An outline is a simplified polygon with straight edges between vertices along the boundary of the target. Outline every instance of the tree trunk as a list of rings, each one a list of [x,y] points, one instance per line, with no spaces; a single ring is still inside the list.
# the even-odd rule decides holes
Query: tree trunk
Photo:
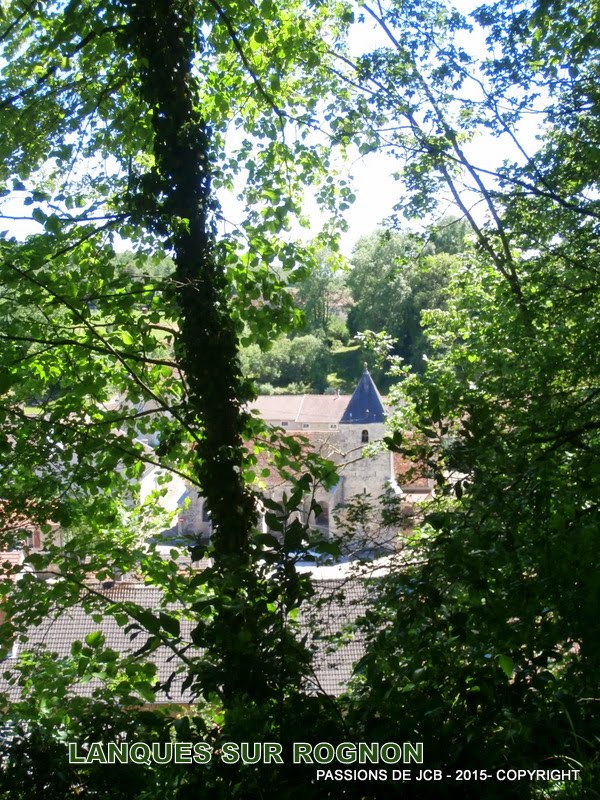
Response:
[[[152,223],[157,231],[168,230],[176,264],[177,301],[181,315],[177,356],[189,388],[187,422],[199,432],[195,468],[211,511],[217,560],[246,562],[248,557],[248,535],[256,520],[253,498],[242,481],[244,404],[238,360],[237,336],[228,309],[230,290],[222,267],[216,260],[211,217],[214,208],[211,190],[210,157],[210,131],[202,117],[197,82],[193,72],[193,59],[199,48],[199,20],[195,19],[195,4],[184,0],[130,0],[130,13],[133,24],[134,44],[140,62],[143,66],[141,94],[152,110],[156,168],[146,179],[145,184],[154,202]]]
[[[177,355],[188,387],[186,422],[197,434],[193,466],[212,515],[215,563],[213,587],[217,596],[212,623],[205,627],[199,621],[198,643],[205,647],[206,657],[191,680],[197,692],[218,691],[229,707],[245,696],[264,696],[264,655],[260,643],[260,628],[252,601],[257,584],[249,563],[249,535],[257,520],[252,493],[244,486],[242,474],[244,412],[237,337],[228,307],[230,291],[223,268],[217,261],[211,218],[214,208],[211,192],[210,133],[199,107],[200,94],[193,69],[194,56],[199,50],[200,20],[195,18],[196,4],[182,0],[129,0],[134,48],[142,68],[141,94],[152,110],[155,166],[144,182],[151,213],[149,224],[158,232],[169,235],[176,264],[176,297],[180,312],[180,330]]]

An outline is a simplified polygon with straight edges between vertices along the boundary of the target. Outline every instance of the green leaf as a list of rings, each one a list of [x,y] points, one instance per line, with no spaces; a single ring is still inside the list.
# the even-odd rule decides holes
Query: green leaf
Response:
[[[514,664],[513,660],[508,656],[504,655],[500,655],[497,657],[499,665],[508,679],[512,678],[514,670]]]
[[[3,367],[0,367],[0,395],[6,393],[13,385],[17,379],[17,376],[15,375],[9,370]]]
[[[60,233],[62,228],[60,220],[56,214],[50,214],[45,221],[44,225],[46,230],[51,234],[56,235]]]
[[[46,223],[47,217],[46,213],[39,207],[35,207],[32,211],[31,215],[32,219],[39,223],[43,225]]]
[[[85,641],[87,645],[93,648],[97,648],[101,647],[104,643],[105,639],[104,634],[100,631],[95,631],[90,633],[85,636]]]
[[[170,615],[163,612],[159,612],[159,618],[161,627],[169,633],[175,636],[179,636],[180,632],[180,623],[178,619]]]

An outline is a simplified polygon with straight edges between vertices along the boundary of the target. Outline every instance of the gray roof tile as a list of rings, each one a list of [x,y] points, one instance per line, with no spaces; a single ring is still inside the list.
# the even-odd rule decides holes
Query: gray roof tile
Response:
[[[308,680],[306,689],[310,694],[321,691],[335,695],[339,694],[347,684],[352,674],[352,665],[364,655],[364,639],[360,633],[351,633],[348,627],[365,612],[369,589],[363,580],[346,580],[314,581],[315,596],[302,606],[299,621],[300,635],[308,634],[308,643],[314,654],[313,673]],[[42,624],[28,628],[19,645],[19,651],[42,649],[54,654],[58,659],[70,656],[72,642],[85,640],[86,635],[98,630],[103,632],[106,646],[123,655],[134,654],[149,637],[142,631],[134,638],[111,616],[106,615],[97,623],[80,603],[71,607],[57,610]],[[165,607],[161,604],[162,594],[159,588],[136,583],[118,582],[111,587],[101,586],[102,593],[114,603],[133,604],[152,611],[176,610],[182,606],[174,605]],[[143,656],[155,662],[159,682],[165,683],[179,664],[171,649],[162,645],[149,656]],[[156,703],[190,703],[194,699],[189,691],[183,692],[181,688],[184,674],[173,679],[168,696],[164,691],[157,692]],[[0,692],[6,693],[13,702],[20,695],[18,686],[10,685],[1,673],[11,670],[16,662],[9,657],[2,663],[0,673]],[[73,694],[89,696],[102,684],[96,679],[89,682],[73,685]],[[183,619],[181,623],[181,636],[185,644],[190,643],[190,632],[195,622]],[[188,657],[201,655],[199,648],[191,648],[185,652]]]

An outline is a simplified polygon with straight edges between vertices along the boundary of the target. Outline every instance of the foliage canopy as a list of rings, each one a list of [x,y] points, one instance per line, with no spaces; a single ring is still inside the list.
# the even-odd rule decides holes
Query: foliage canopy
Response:
[[[399,729],[427,742],[428,760],[445,768],[575,762],[585,767],[580,785],[543,789],[524,783],[507,787],[516,798],[591,793],[597,776],[600,570],[598,565],[600,406],[598,347],[598,126],[597,3],[497,3],[479,8],[473,17],[489,37],[483,59],[461,44],[472,23],[442,4],[397,0],[358,7],[358,15],[377,23],[387,44],[354,58],[340,39],[354,12],[342,4],[261,1],[228,6],[184,0],[112,0],[41,3],[13,0],[2,5],[0,179],[41,232],[22,241],[2,236],[0,412],[5,543],[14,543],[26,518],[47,530],[55,523],[75,533],[66,545],[27,557],[31,571],[10,595],[6,636],[76,603],[129,625],[123,608],[107,605],[85,580],[109,578],[116,566],[162,588],[164,603],[154,612],[128,606],[127,614],[149,637],[141,657],[164,645],[172,649],[188,687],[206,702],[174,723],[143,712],[127,722],[119,710],[142,698],[151,703],[156,686],[152,669],[140,657],[120,660],[94,635],[59,665],[50,658],[22,665],[23,700],[14,716],[5,794],[33,774],[37,789],[58,797],[73,789],[74,776],[50,769],[60,736],[132,735],[164,741],[171,736],[282,740],[301,729],[321,739],[395,740]],[[340,703],[300,692],[309,657],[293,629],[294,611],[311,590],[289,564],[286,539],[274,556],[254,534],[257,501],[249,478],[270,435],[243,409],[253,390],[240,373],[239,344],[262,347],[298,318],[288,284],[306,275],[315,254],[282,235],[299,216],[306,185],[336,214],[350,193],[329,174],[330,150],[312,131],[327,123],[331,141],[367,152],[384,146],[402,164],[400,210],[425,215],[447,191],[473,232],[474,248],[442,266],[449,271],[446,306],[426,314],[432,351],[422,376],[402,369],[390,445],[426,468],[437,483],[437,497],[409,545],[412,565],[381,582],[381,600],[364,618],[369,646],[351,692]],[[215,526],[215,566],[196,576],[142,547],[138,534],[153,527],[125,501],[147,464],[155,464],[196,484],[208,499]],[[248,797],[266,781],[261,768],[226,775],[215,771],[163,774],[165,796],[181,798],[210,786],[219,796]],[[331,467],[306,456],[297,443],[272,435],[279,467],[301,475],[289,504],[318,480],[333,482]],[[481,130],[511,139],[517,156],[494,169],[472,162],[465,141]],[[287,796],[376,796],[381,787],[299,785],[282,769],[278,789]],[[225,226],[213,193],[222,186],[243,192],[246,216],[238,228]],[[538,115],[544,139],[534,154],[519,139],[517,126],[527,113]],[[406,303],[404,276],[394,269],[371,297]],[[104,682],[91,704],[69,696],[69,680],[94,677]],[[114,253],[117,236],[133,243],[140,270],[123,269]],[[193,621],[193,644],[205,649],[204,659],[191,659],[180,636],[183,621]],[[106,793],[105,778],[92,769],[75,776],[97,797]],[[475,797],[508,797],[506,785],[467,786]],[[171,273],[144,271],[147,257],[174,259]],[[422,785],[410,797],[440,797],[454,787]],[[54,563],[65,579],[46,585],[35,579]],[[160,446],[151,453],[137,438],[150,429],[160,435]],[[149,775],[137,796],[149,796],[157,775]],[[173,614],[167,604],[185,597],[184,610]]]

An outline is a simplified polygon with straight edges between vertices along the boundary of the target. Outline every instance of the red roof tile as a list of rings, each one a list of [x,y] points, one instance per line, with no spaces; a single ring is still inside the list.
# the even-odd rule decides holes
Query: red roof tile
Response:
[[[411,491],[431,491],[431,479],[426,475],[424,466],[417,465],[409,461],[401,453],[393,453],[393,464],[394,474],[399,485],[404,489]]]

